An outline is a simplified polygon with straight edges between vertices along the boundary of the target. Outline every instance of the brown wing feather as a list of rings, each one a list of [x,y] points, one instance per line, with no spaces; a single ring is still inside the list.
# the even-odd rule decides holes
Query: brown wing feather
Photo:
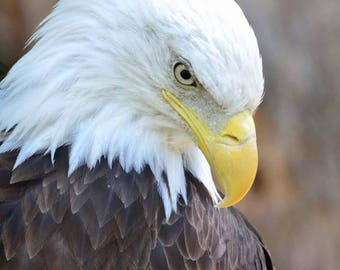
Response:
[[[140,175],[135,172],[125,173],[117,161],[111,169],[104,158],[93,171],[85,167],[79,168],[72,176],[68,177],[68,150],[65,146],[57,151],[55,164],[52,164],[49,157],[42,155],[36,155],[12,171],[18,152],[0,154],[0,269],[46,269],[50,270],[107,269],[222,269],[272,269],[270,257],[260,238],[254,229],[236,209],[232,208],[221,210],[214,208],[206,191],[191,175],[187,175],[189,198],[187,206],[180,200],[177,213],[172,215],[168,221],[165,220],[162,204],[154,178],[148,167]]]
[[[233,208],[223,209],[218,209],[214,208],[205,189],[196,183],[195,179],[190,176],[187,177],[190,184],[190,193],[188,205],[182,211],[182,216],[175,225],[169,226],[165,224],[161,226],[157,247],[153,252],[166,255],[168,265],[163,269],[273,269],[269,254],[255,230],[237,209]],[[152,269],[159,269],[158,260],[153,255],[151,258],[151,265]],[[181,268],[175,268],[181,265],[183,259],[185,267]],[[169,239],[163,236],[164,230]],[[156,250],[162,248],[162,252]]]

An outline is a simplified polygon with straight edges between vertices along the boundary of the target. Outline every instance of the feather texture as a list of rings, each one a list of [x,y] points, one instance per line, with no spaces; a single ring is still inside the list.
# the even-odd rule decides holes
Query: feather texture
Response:
[[[14,269],[18,270],[31,269],[73,270],[114,269],[146,269],[150,270],[169,269],[272,269],[270,257],[256,231],[235,208],[221,209],[214,208],[210,196],[204,187],[189,174],[185,175],[188,182],[188,203],[178,203],[178,211],[166,220],[156,181],[147,167],[140,173],[133,171],[126,173],[117,162],[111,169],[104,158],[93,170],[82,166],[72,176],[67,177],[68,165],[63,159],[68,152],[68,148],[61,148],[56,153],[57,159],[55,165],[49,164],[43,154],[33,156],[20,166],[12,173],[9,164],[14,164],[11,160],[15,154],[0,154],[0,159],[5,166],[0,167],[0,192],[2,196],[0,202],[1,245],[0,258],[0,269]],[[75,192],[80,189],[78,182],[87,188],[82,192]],[[57,183],[66,183],[61,190]],[[27,168],[34,168],[33,172]]]

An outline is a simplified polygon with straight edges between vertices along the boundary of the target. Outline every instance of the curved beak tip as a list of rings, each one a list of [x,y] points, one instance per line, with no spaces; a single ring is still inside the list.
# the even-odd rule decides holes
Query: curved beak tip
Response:
[[[227,208],[232,206],[236,204],[241,200],[242,200],[243,197],[236,201],[230,200],[227,195],[225,198],[215,205],[214,206],[214,207],[219,208]]]
[[[239,202],[249,191],[255,179],[258,165],[258,159],[256,142],[255,140],[246,144],[235,147],[225,148],[224,153],[220,153],[211,166],[212,172],[214,176],[215,183],[220,191],[225,194],[225,198],[221,202],[217,204],[217,207],[222,208],[231,206]],[[216,154],[218,154],[217,150]]]
[[[228,121],[227,125],[221,134],[230,134],[234,137],[243,138],[236,143],[229,144],[227,139],[223,144],[224,139],[223,135],[218,135],[218,142],[213,142],[209,144],[209,152],[206,156],[210,165],[216,186],[225,196],[225,198],[215,206],[221,208],[229,207],[239,202],[249,191],[254,181],[256,175],[258,164],[258,156],[256,140],[255,126],[251,114],[246,114],[242,113],[241,118],[238,114],[231,119],[232,126],[231,127]],[[236,122],[234,117],[241,121]],[[224,131],[228,129],[227,133]]]

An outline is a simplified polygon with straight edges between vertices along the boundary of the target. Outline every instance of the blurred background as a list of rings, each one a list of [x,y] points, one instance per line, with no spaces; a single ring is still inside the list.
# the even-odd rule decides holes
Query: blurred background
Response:
[[[277,269],[296,269],[301,270],[340,269],[340,120],[340,0],[288,0],[284,1],[270,0],[237,0],[255,29],[263,57],[266,82],[266,93],[264,101],[256,115],[258,134],[260,166],[255,186],[239,206],[263,237],[271,252]],[[24,53],[23,46],[40,21],[52,8],[55,0],[0,0],[0,78]]]

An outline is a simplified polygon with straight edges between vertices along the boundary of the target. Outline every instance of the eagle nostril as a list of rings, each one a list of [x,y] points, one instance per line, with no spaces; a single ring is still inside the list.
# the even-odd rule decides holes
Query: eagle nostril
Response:
[[[226,137],[228,137],[233,140],[239,142],[240,140],[235,136],[230,134],[226,134]]]
[[[222,134],[219,136],[230,139],[231,140],[236,142],[240,142],[240,141],[237,136],[231,134],[226,133]]]

